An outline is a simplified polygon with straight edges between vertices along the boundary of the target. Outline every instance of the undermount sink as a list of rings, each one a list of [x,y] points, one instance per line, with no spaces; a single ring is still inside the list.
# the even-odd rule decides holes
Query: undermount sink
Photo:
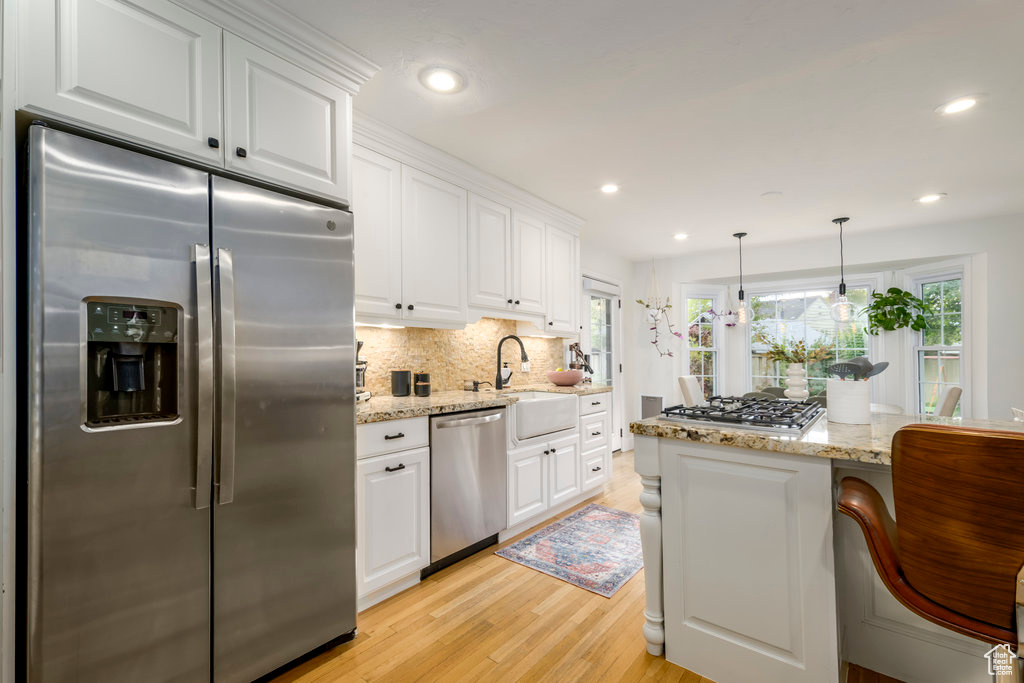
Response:
[[[577,396],[570,394],[531,391],[510,394],[518,399],[511,407],[515,414],[516,435],[519,440],[526,439],[574,427],[579,419]]]

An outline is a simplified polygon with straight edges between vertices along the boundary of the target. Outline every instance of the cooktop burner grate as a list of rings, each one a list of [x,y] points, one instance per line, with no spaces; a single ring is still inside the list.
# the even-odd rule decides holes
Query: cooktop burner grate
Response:
[[[783,433],[802,433],[816,421],[825,410],[816,402],[806,402],[778,399],[730,397],[714,396],[702,405],[692,406],[679,405],[663,409],[662,416],[666,419],[680,422],[711,423]]]

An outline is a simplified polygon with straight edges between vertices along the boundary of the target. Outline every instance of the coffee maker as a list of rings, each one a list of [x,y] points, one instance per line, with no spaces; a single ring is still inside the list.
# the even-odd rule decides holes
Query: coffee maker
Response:
[[[356,377],[355,384],[355,397],[357,403],[367,401],[371,398],[371,393],[365,389],[365,375],[368,363],[360,358],[359,355],[364,342],[357,340],[357,350],[355,366]]]

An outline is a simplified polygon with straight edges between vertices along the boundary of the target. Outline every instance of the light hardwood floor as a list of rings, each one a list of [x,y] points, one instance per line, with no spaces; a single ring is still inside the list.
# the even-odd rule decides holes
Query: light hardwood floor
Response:
[[[337,681],[556,681],[563,683],[574,681],[657,681],[691,683],[715,682],[647,653],[642,635],[644,587],[642,570],[609,600],[493,554],[497,547],[490,547],[358,615],[358,637],[293,668],[276,679],[275,683],[327,683]],[[558,516],[563,518],[585,504],[598,503],[639,514],[640,481],[633,469],[632,451],[614,455],[612,476],[603,493]],[[851,665],[848,683],[899,683],[892,679]],[[507,545],[554,521],[546,520],[503,545]]]
[[[686,683],[714,683],[694,673],[647,654],[642,634],[644,595],[643,570],[636,575],[610,600],[495,555],[493,546],[429,578],[414,587],[359,614],[357,622],[359,634],[354,641],[332,649],[278,677],[277,682],[382,681],[680,681]],[[602,494],[585,501],[639,513],[640,478],[634,473],[632,451],[614,456],[613,475]],[[549,519],[507,543],[511,543],[549,523]]]

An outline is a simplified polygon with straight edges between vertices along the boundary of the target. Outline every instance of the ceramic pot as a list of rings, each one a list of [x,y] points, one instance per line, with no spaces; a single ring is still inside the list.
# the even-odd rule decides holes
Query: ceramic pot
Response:
[[[806,370],[803,363],[790,363],[787,370],[785,397],[796,400],[803,400],[809,397],[808,384],[806,376]]]

